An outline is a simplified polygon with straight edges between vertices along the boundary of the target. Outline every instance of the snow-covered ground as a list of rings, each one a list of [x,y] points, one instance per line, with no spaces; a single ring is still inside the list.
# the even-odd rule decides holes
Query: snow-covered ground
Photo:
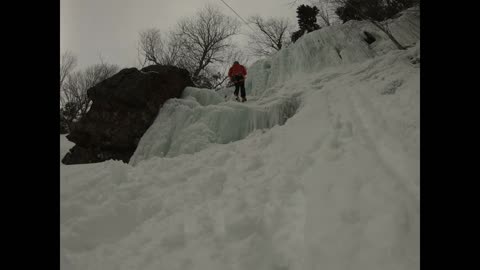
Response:
[[[61,165],[61,269],[174,269],[225,270],[263,269],[276,270],[349,269],[419,269],[419,135],[420,131],[419,108],[419,24],[417,14],[411,12],[392,23],[392,30],[402,43],[413,47],[400,52],[375,28],[364,22],[351,22],[309,33],[294,44],[268,59],[257,62],[250,68],[247,83],[247,104],[224,100],[225,95],[230,96],[232,88],[216,92],[204,89],[187,88],[182,99],[169,100],[161,110],[157,119],[142,138],[130,164],[114,161],[83,165]],[[362,41],[362,31],[368,31],[378,40],[370,45]],[[62,154],[71,145],[61,136]]]
[[[67,152],[68,154],[69,149],[73,147],[75,144],[69,141],[66,137],[66,135],[60,135],[60,158],[62,158],[64,157]]]

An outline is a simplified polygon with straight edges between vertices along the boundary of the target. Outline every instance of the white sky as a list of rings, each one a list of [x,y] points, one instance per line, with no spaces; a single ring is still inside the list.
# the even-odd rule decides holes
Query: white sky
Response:
[[[217,4],[226,15],[237,17],[234,13],[219,0],[61,0],[60,29],[61,51],[70,50],[78,57],[78,68],[82,68],[99,62],[100,54],[106,62],[119,65],[121,67],[131,67],[137,65],[137,50],[138,32],[145,29],[154,27],[165,31],[174,26],[180,18],[192,15],[207,3]],[[296,26],[296,6],[289,6],[290,0],[223,0],[234,9],[245,19],[254,14],[258,14],[264,17],[280,16],[289,18]],[[243,24],[243,31],[246,32],[248,28]]]

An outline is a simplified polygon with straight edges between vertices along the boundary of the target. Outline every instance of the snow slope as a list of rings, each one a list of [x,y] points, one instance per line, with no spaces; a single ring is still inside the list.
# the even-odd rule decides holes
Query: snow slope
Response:
[[[247,83],[248,102],[244,104],[223,100],[233,90],[225,89],[216,93],[205,89],[187,88],[182,99],[171,100],[161,109],[155,122],[142,138],[130,164],[114,161],[83,165],[61,165],[61,269],[232,269],[307,270],[318,269],[419,269],[419,135],[420,131],[419,108],[419,14],[409,12],[392,22],[392,28],[402,43],[413,47],[399,52],[380,32],[363,22],[353,22],[312,32],[270,58],[256,63],[250,68]],[[370,45],[363,41],[362,31],[372,33],[378,40]]]

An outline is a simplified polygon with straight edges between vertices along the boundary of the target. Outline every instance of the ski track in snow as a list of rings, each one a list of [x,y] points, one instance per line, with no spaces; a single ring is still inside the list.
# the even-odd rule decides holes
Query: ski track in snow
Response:
[[[97,164],[61,166],[61,269],[243,269],[293,270],[306,269],[419,269],[419,68],[410,60],[420,58],[417,46],[405,51],[388,51],[375,57],[365,49],[369,59],[363,60],[362,52],[357,56],[346,48],[341,51],[342,59],[358,59],[349,63],[339,65],[336,52],[325,59],[333,64],[317,71],[292,73],[296,65],[286,52],[257,64],[249,72],[247,103],[225,102],[224,95],[229,89],[213,95],[207,90],[191,88],[182,100],[174,100],[160,111],[156,121],[142,139],[130,165],[111,160]],[[324,34],[312,32],[290,50],[309,51],[316,37],[328,36],[328,42],[333,42],[326,29]],[[225,118],[248,123],[241,134],[226,122],[218,122]],[[405,42],[412,36],[403,32],[405,27],[394,28]],[[286,108],[295,109],[297,113],[288,112],[290,118],[282,120],[281,113]],[[61,153],[71,146],[61,135]],[[381,39],[375,47],[380,51],[386,50]],[[287,78],[280,79],[275,68],[282,70]],[[298,100],[299,104],[282,106],[293,99]],[[182,147],[188,141],[196,151]],[[309,69],[317,64],[303,60]],[[284,63],[272,66],[276,60]],[[410,21],[401,17],[404,22],[410,25]]]

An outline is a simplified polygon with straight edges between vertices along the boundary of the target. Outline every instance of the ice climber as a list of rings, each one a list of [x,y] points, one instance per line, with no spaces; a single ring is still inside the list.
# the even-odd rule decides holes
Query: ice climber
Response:
[[[230,79],[234,84],[235,85],[235,89],[234,93],[236,101],[240,101],[238,95],[240,89],[241,91],[242,102],[246,101],[245,85],[245,81],[247,73],[246,68],[242,65],[240,65],[238,61],[235,61],[233,65],[229,70],[228,75]]]

